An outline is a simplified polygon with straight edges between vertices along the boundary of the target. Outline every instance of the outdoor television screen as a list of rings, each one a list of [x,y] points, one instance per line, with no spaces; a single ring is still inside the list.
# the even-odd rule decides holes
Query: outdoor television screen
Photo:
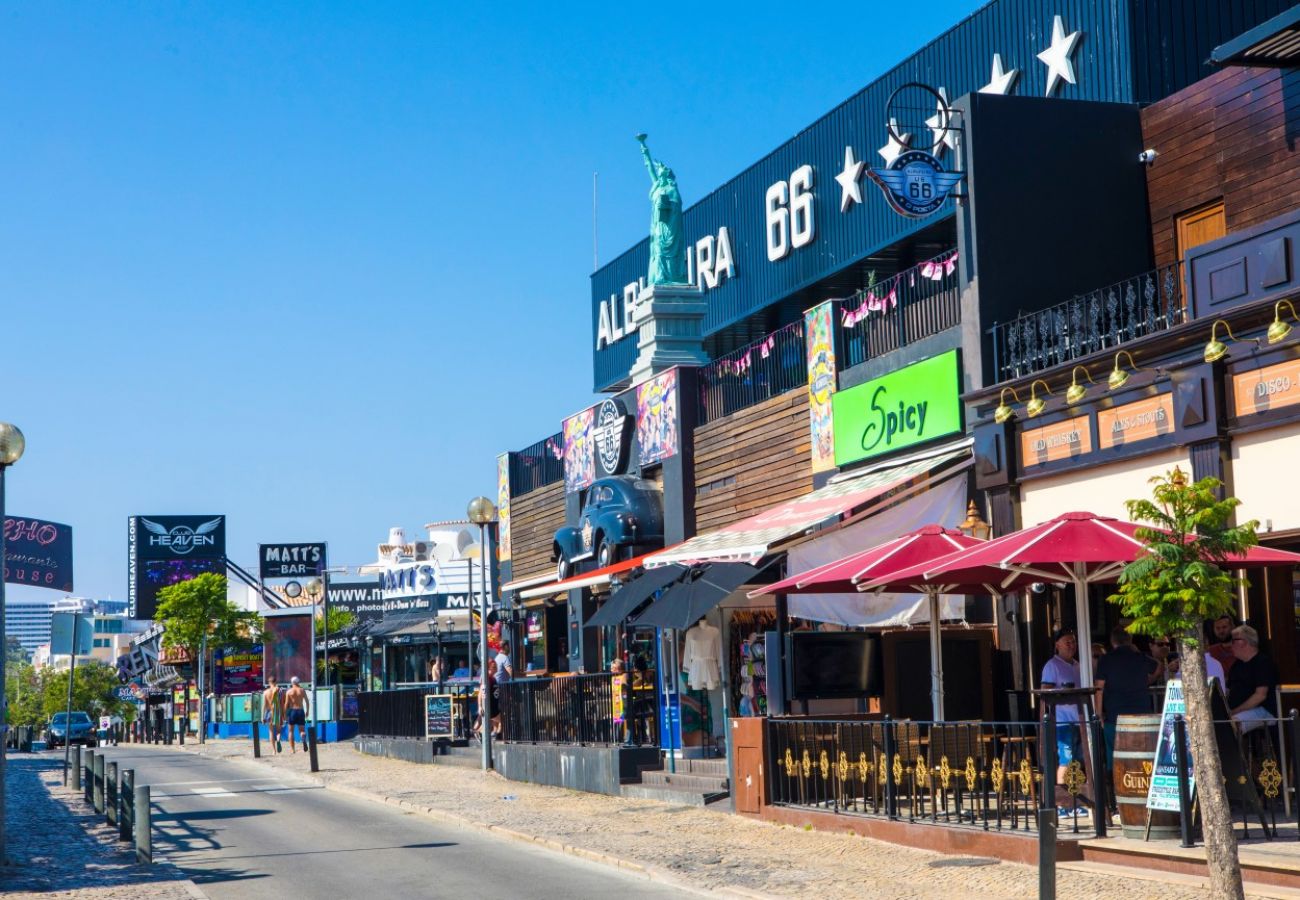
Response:
[[[882,668],[879,636],[860,632],[797,632],[790,635],[791,647],[790,657],[793,699],[834,698],[877,696],[882,693]]]

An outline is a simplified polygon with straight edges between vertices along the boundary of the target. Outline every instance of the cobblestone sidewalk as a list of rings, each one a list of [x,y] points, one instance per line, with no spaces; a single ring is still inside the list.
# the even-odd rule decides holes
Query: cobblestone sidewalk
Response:
[[[203,895],[174,868],[161,862],[149,867],[137,864],[129,845],[116,841],[116,832],[103,825],[103,817],[94,814],[74,792],[62,786],[62,755],[19,754],[6,758],[6,840],[10,866],[0,868],[0,894],[8,900],[71,898],[78,900],[192,900]]]
[[[1037,871],[1032,867],[993,860],[946,856],[859,837],[780,826],[694,807],[605,796],[508,781],[497,775],[460,767],[415,764],[363,755],[344,745],[321,745],[319,778],[329,787],[404,801],[441,817],[505,829],[583,855],[622,860],[706,890],[754,896],[855,896],[901,898],[1001,897],[1021,899],[1037,895]],[[1151,897],[1169,900],[1210,896],[1193,883],[1175,883],[1089,872],[1058,870],[1059,896]],[[251,759],[251,745],[243,741],[213,741],[201,747],[191,744],[185,750],[229,758]],[[260,764],[309,774],[305,753],[264,758]]]

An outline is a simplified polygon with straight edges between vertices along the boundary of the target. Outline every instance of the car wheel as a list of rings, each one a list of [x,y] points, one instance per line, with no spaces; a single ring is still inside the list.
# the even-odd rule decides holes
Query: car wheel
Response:
[[[561,554],[557,562],[556,571],[557,580],[562,581],[569,577],[571,565],[566,556]]]
[[[614,546],[607,542],[602,540],[598,547],[596,556],[598,568],[604,568],[614,563],[616,554]]]

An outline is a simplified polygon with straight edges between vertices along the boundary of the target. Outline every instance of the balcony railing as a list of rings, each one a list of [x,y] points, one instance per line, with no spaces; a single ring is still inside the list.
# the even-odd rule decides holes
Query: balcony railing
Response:
[[[836,309],[837,325],[843,329],[844,360],[840,368],[851,367],[958,325],[960,320],[960,298],[956,251],[948,251],[839,302]]]
[[[657,708],[654,671],[639,677],[630,676],[620,692],[621,702],[617,705],[612,673],[564,676],[553,678],[518,678],[500,685],[499,693],[504,741],[521,743],[658,745]]]
[[[1176,263],[1146,272],[1109,286],[1073,298],[1062,304],[1018,317],[1010,322],[996,324],[988,331],[992,339],[993,383],[1019,379],[1176,326],[1184,322],[1186,317],[1181,291],[1181,264]]]
[[[705,424],[807,384],[807,369],[804,342],[804,326],[801,320],[783,327],[761,339],[717,359],[700,369],[701,411],[700,424]]]
[[[563,465],[560,449],[562,445],[562,434],[557,434],[510,455],[510,479],[512,496],[518,496],[561,480],[563,476]]]

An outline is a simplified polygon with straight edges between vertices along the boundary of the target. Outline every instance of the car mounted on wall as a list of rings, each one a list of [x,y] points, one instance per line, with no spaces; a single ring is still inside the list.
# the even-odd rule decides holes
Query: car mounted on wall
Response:
[[[663,509],[662,492],[656,484],[634,476],[613,476],[596,480],[588,491],[587,499],[576,527],[565,526],[555,533],[553,549],[557,577],[562,580],[577,572],[576,564],[589,561],[594,563],[593,568],[602,568],[620,560],[626,551],[630,556],[640,549],[652,549],[663,545]]]

